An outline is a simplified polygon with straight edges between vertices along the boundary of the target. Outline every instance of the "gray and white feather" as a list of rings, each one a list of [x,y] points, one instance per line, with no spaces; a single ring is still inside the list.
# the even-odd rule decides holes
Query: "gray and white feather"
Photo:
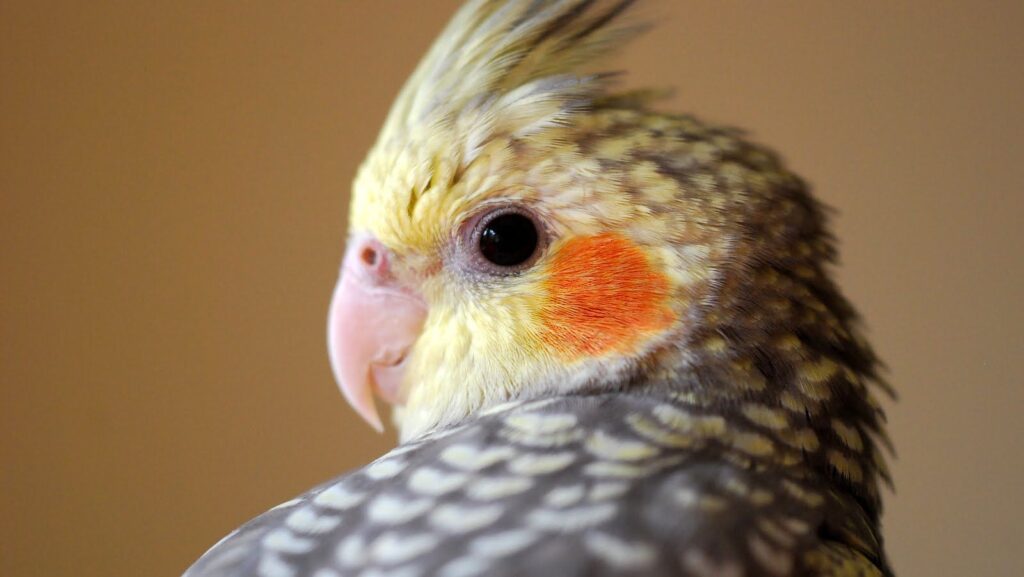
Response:
[[[882,569],[886,565],[877,555],[878,540],[870,519],[855,499],[829,489],[830,482],[801,467],[800,450],[776,430],[750,422],[741,428],[719,426],[737,416],[688,404],[681,399],[648,394],[598,394],[505,405],[469,423],[407,442],[369,465],[323,485],[254,519],[213,547],[186,573],[184,577],[427,577],[554,575],[564,576],[659,576],[805,575],[816,554],[838,547]]]

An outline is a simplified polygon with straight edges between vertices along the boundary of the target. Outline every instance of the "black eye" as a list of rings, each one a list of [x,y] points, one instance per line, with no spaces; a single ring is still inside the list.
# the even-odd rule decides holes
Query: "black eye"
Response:
[[[525,214],[513,211],[499,213],[485,221],[479,229],[478,239],[480,254],[489,262],[502,267],[515,267],[528,261],[536,253],[539,243],[539,235],[535,221]]]

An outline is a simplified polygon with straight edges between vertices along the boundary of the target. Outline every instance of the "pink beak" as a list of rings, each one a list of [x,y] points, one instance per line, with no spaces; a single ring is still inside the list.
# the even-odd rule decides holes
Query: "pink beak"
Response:
[[[384,429],[374,401],[374,393],[391,404],[402,404],[406,397],[401,389],[407,355],[420,333],[427,314],[426,306],[421,297],[399,286],[392,274],[393,255],[383,244],[367,235],[351,239],[342,266],[342,273],[333,295],[328,320],[328,349],[334,375],[347,401],[363,419],[379,432]]]

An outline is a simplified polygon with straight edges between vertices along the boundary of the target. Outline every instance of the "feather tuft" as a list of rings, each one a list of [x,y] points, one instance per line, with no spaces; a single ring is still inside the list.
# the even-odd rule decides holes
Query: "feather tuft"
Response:
[[[625,17],[635,0],[602,1],[598,0],[475,0],[467,3],[455,16],[399,94],[381,134],[378,146],[402,146],[412,140],[421,146],[423,142],[416,136],[445,129],[460,142],[461,163],[470,163],[485,143],[497,136],[526,137],[553,126],[564,124],[573,113],[590,107],[594,101],[605,96],[609,74],[580,73],[580,69],[598,60],[642,31],[645,27]]]

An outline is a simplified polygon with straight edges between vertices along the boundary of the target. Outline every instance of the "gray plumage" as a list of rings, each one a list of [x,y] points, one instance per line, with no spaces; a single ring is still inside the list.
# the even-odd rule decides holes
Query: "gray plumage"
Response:
[[[781,436],[734,415],[708,411],[662,395],[603,394],[574,396],[505,406],[469,423],[404,444],[372,464],[331,481],[252,520],[212,548],[186,573],[186,577],[332,577],[345,576],[438,577],[548,575],[562,576],[809,575],[808,556],[834,548],[888,575],[870,514],[852,498],[828,488],[831,483],[803,467],[799,458],[787,467],[785,456],[798,454]],[[757,455],[764,445],[757,440],[767,440],[773,448],[770,455]]]

